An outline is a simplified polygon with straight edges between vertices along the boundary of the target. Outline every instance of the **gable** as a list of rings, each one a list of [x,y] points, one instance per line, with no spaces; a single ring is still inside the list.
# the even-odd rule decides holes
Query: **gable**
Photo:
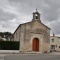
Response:
[[[45,25],[39,21],[35,20],[37,21],[33,21],[32,24],[32,28],[35,29],[42,29],[46,30],[49,29],[50,31],[50,28],[49,28]]]

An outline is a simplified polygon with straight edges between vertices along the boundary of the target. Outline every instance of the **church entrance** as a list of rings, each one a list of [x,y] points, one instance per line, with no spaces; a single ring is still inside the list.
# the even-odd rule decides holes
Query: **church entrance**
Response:
[[[34,38],[32,44],[32,50],[35,51],[39,51],[39,39],[38,38]]]

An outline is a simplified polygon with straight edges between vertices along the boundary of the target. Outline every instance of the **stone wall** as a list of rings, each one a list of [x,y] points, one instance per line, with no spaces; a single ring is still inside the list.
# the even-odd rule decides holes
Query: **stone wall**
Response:
[[[17,30],[14,34],[14,41],[20,41],[20,28],[21,28],[20,26],[18,30],[17,28]]]
[[[48,28],[39,22],[37,21],[29,23],[28,23],[21,26],[21,30],[20,39],[20,50],[25,51],[32,51],[32,42],[33,38],[37,37],[40,41],[40,49],[39,47],[40,51],[43,51],[41,52],[49,50],[49,44],[50,36],[50,32],[47,32],[50,30]]]

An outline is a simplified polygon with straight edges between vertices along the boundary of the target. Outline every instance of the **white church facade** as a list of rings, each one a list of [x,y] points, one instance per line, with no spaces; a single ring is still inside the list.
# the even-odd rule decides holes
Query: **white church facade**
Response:
[[[20,51],[29,52],[49,52],[50,50],[50,28],[43,24],[40,19],[40,13],[37,11],[33,13],[33,17],[32,21],[26,23],[20,24],[16,30],[15,31],[13,35],[14,38],[12,39],[15,41],[19,41],[20,43],[20,50],[19,48]]]

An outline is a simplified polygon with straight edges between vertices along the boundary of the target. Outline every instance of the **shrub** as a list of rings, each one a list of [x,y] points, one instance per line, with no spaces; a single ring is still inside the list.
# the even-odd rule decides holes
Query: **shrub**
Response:
[[[0,41],[0,50],[19,50],[19,42],[15,41]]]

